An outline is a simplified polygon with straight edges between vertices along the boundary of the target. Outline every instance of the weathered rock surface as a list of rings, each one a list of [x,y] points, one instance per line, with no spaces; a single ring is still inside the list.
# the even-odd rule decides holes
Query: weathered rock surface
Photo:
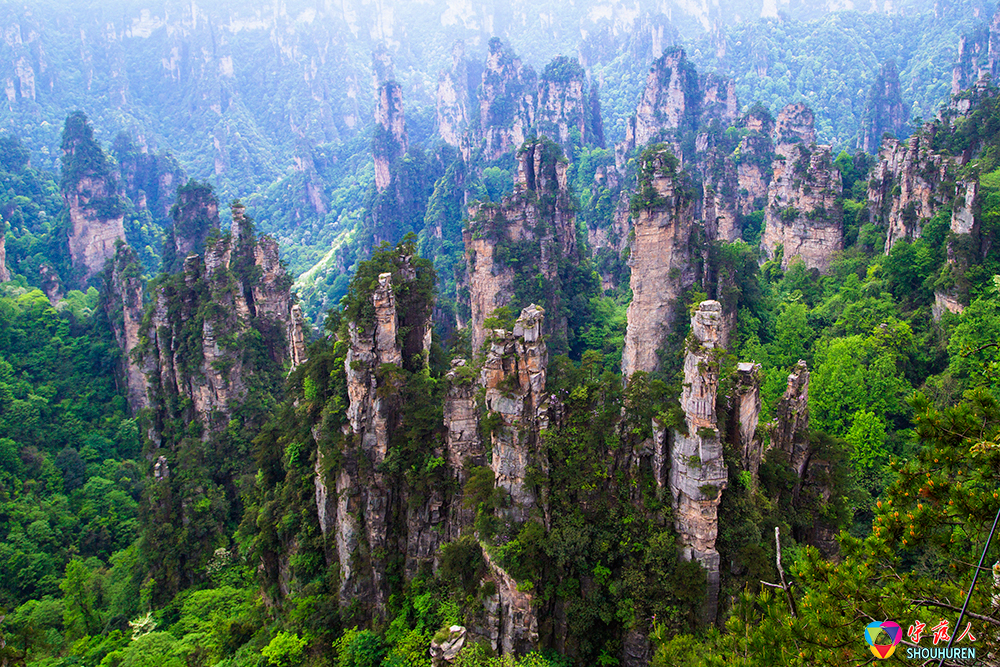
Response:
[[[537,108],[535,115],[535,127],[537,134],[549,136],[566,148],[571,147],[571,131],[576,130],[582,143],[589,143],[588,126],[588,116],[591,111],[588,107],[586,75],[575,59],[558,57],[544,69],[538,85]]]
[[[379,85],[377,92],[377,103],[375,116],[376,126],[376,136],[372,146],[375,165],[375,180],[378,191],[383,192],[390,184],[392,180],[391,168],[393,163],[407,153],[408,147],[408,140],[405,122],[401,87],[396,81],[389,81]]]
[[[771,428],[771,446],[787,454],[790,465],[801,481],[804,477],[809,461],[809,415],[808,402],[809,372],[806,362],[800,360],[788,378],[786,389],[777,406]]]
[[[463,626],[454,625],[449,627],[447,637],[443,639],[434,638],[431,643],[430,648],[430,653],[433,667],[443,667],[454,662],[462,648],[465,647],[467,631]]]
[[[655,194],[644,207],[633,213],[634,239],[630,256],[632,300],[627,313],[628,322],[623,351],[622,372],[626,378],[636,371],[655,371],[660,363],[655,352],[664,345],[675,324],[678,308],[684,306],[677,301],[684,290],[694,284],[696,278],[690,239],[695,228],[693,206],[678,185],[674,158],[666,149],[649,157],[649,163],[640,167],[650,172],[649,192]]]
[[[468,126],[469,89],[468,84],[468,66],[465,59],[463,43],[457,42],[452,49],[452,69],[440,71],[436,99],[436,124],[439,135],[444,142],[455,147],[460,147],[463,134]]]
[[[882,138],[887,132],[896,135],[904,129],[908,120],[908,109],[904,107],[896,62],[891,60],[883,64],[869,92],[866,103],[860,148],[865,152],[870,154],[875,153],[882,143]]]
[[[886,228],[885,252],[888,253],[896,242],[902,239],[911,240],[920,236],[924,225],[948,198],[948,193],[943,190],[946,181],[954,181],[955,158],[934,153],[931,149],[930,127],[926,127],[923,131],[915,133],[905,143],[888,137],[882,144],[878,154],[879,161],[872,169],[868,189],[868,198],[871,221]]]
[[[0,282],[5,282],[10,280],[11,276],[8,268],[6,264],[6,252],[5,243],[6,237],[4,232],[6,225],[2,222],[0,222]]]
[[[138,257],[126,243],[120,243],[109,271],[105,272],[105,285],[110,294],[104,305],[117,343],[123,352],[119,372],[125,383],[129,407],[133,414],[150,405],[146,375],[152,371],[148,363],[142,363],[134,356],[140,345],[140,332],[145,310],[143,281]]]
[[[826,271],[833,254],[843,248],[843,225],[841,204],[842,186],[840,173],[833,165],[829,146],[818,146],[814,143],[813,114],[803,103],[788,105],[779,115],[775,129],[775,160],[773,164],[773,176],[768,189],[768,204],[765,214],[765,226],[761,241],[766,259],[775,259],[779,245],[783,247],[782,266],[786,268],[793,258],[800,257],[807,267]]]
[[[707,579],[707,597],[701,613],[703,623],[713,622],[717,614],[720,579],[720,557],[715,545],[718,532],[717,514],[722,492],[727,486],[728,478],[717,420],[716,404],[722,348],[718,347],[722,325],[722,305],[715,301],[703,301],[691,318],[692,331],[684,361],[684,386],[680,402],[685,416],[686,432],[675,431],[672,438],[670,480],[676,528],[679,534],[685,560],[695,560],[705,568]]]
[[[80,269],[84,285],[104,267],[106,261],[114,257],[116,241],[125,239],[123,220],[120,204],[116,205],[107,202],[119,202],[114,184],[101,177],[81,177],[72,188],[62,193],[68,210],[71,224],[68,237],[70,255],[74,265]]]
[[[951,93],[955,95],[988,77],[994,81],[1000,80],[1000,9],[998,9],[986,30],[961,37],[956,62],[953,68],[952,87]]]
[[[510,305],[514,297],[514,283],[519,270],[540,273],[552,287],[547,293],[546,310],[559,313],[559,260],[580,261],[573,201],[567,182],[567,165],[559,160],[558,147],[543,140],[525,144],[518,156],[518,173],[514,192],[499,205],[477,204],[469,208],[470,225],[463,234],[470,296],[472,341],[473,349],[477,353],[488,335],[483,322],[498,308]],[[546,324],[546,333],[565,339],[566,319],[552,316]],[[521,267],[514,266],[519,256]],[[504,255],[498,260],[498,252]]]
[[[532,594],[518,590],[516,581],[490,557],[489,553],[484,548],[483,555],[489,570],[490,577],[496,586],[494,607],[487,602],[487,610],[488,624],[493,628],[497,638],[491,642],[493,649],[507,655],[522,655],[537,648],[539,636],[538,629],[538,610]]]
[[[758,420],[761,409],[760,391],[762,382],[761,365],[756,363],[745,362],[737,364],[737,372],[735,390],[730,397],[731,415],[727,437],[740,455],[741,466],[756,479],[763,456],[763,443],[757,434]]]
[[[545,384],[548,353],[542,334],[544,310],[533,304],[523,310],[512,331],[494,330],[488,342],[489,348],[481,370],[480,383],[486,389],[485,400],[487,410],[500,416],[500,424],[491,434],[492,457],[491,463],[497,487],[506,490],[513,500],[512,517],[519,522],[525,520],[536,499],[526,484],[528,469],[532,464],[545,468],[544,462],[538,460],[538,420],[545,401]]]
[[[469,161],[473,147],[481,149],[483,159],[492,160],[522,145],[534,123],[537,89],[537,78],[533,68],[524,64],[497,38],[492,38],[489,43],[487,59],[478,96],[479,112],[479,126],[463,147],[463,156]]]

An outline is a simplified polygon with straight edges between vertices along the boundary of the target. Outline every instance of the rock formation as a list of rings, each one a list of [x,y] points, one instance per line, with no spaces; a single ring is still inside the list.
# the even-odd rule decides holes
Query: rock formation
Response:
[[[537,78],[533,69],[523,63],[495,36],[489,43],[487,59],[478,96],[479,112],[479,126],[462,152],[467,162],[474,147],[480,149],[484,160],[493,160],[523,144],[534,122],[537,88]]]
[[[675,134],[675,130],[695,130],[713,120],[717,121],[725,128],[737,119],[738,108],[734,81],[712,74],[701,77],[687,58],[683,49],[675,47],[666,51],[652,64],[640,102],[626,129],[626,140],[616,148],[616,160],[620,171],[624,171],[624,160],[628,153],[653,141],[669,141],[673,143],[676,154],[681,157],[680,145]]]
[[[1000,8],[994,15],[987,30],[977,32],[969,36],[963,36],[960,40],[957,60],[953,68],[952,87],[951,93],[955,95],[988,77],[994,81],[1000,80]]]
[[[876,152],[881,145],[883,135],[887,133],[897,135],[904,129],[908,120],[908,111],[903,103],[896,61],[890,60],[883,64],[876,79],[869,92],[866,102],[860,148],[865,152],[870,154]]]
[[[722,324],[721,319],[722,305],[715,301],[703,301],[691,318],[692,333],[687,346],[684,364],[684,387],[680,401],[685,417],[685,432],[675,431],[672,438],[670,480],[676,526],[682,546],[682,558],[699,562],[707,572],[707,597],[701,614],[703,623],[713,622],[717,614],[720,579],[720,558],[715,546],[718,530],[717,512],[722,492],[727,486],[728,478],[716,413],[716,402],[722,349],[718,347]]]
[[[921,235],[924,223],[934,215],[947,197],[943,189],[945,182],[954,181],[955,159],[931,151],[932,136],[930,126],[921,131],[914,134],[904,143],[889,137],[883,142],[878,154],[879,162],[872,168],[868,189],[868,198],[871,221],[886,228],[885,253],[889,252],[894,244],[901,239],[913,240]]]
[[[741,468],[750,472],[756,480],[763,455],[763,440],[757,435],[758,419],[761,409],[760,391],[762,382],[761,364],[746,362],[737,364],[737,373],[734,393],[729,397],[730,411],[730,422],[727,435],[728,439],[740,456]]]
[[[465,59],[463,42],[457,42],[452,49],[452,69],[440,71],[436,99],[436,124],[439,135],[444,142],[455,147],[460,147],[463,134],[468,126],[469,87],[468,82],[468,65]]]
[[[473,350],[478,352],[487,336],[484,323],[499,307],[516,305],[515,280],[519,275],[530,276],[541,274],[549,285],[544,306],[551,313],[559,313],[560,258],[575,262],[580,260],[576,236],[576,220],[573,201],[567,182],[567,168],[556,145],[544,139],[526,143],[518,155],[518,172],[514,192],[499,204],[475,204],[469,208],[470,225],[463,234],[470,296],[472,340]],[[546,324],[546,333],[565,340],[566,321],[559,317],[550,317]]]
[[[8,268],[6,264],[6,249],[5,245],[6,237],[5,233],[7,224],[0,220],[0,282],[5,282],[10,280],[11,276]]]
[[[447,637],[440,639],[436,637],[432,640],[430,650],[432,662],[432,667],[444,667],[454,662],[462,648],[465,646],[467,631],[463,626],[454,625],[449,627]]]
[[[800,257],[807,267],[826,271],[833,254],[843,248],[843,225],[841,204],[842,184],[839,172],[833,165],[829,146],[816,146],[812,112],[802,102],[785,107],[779,115],[775,127],[775,157],[772,180],[769,185],[762,246],[766,259],[775,259],[779,246],[783,247],[782,266],[786,267],[794,257]]]
[[[93,136],[93,130],[82,112],[76,112],[68,117],[64,126],[62,142],[63,187],[62,191],[64,203],[70,218],[68,241],[70,258],[83,286],[95,275],[103,269],[106,261],[114,257],[116,241],[125,239],[123,220],[124,205],[118,192],[118,187],[105,154]]]
[[[489,348],[482,367],[480,382],[486,391],[485,400],[487,411],[499,416],[499,423],[491,433],[492,458],[491,463],[497,486],[509,493],[513,502],[512,517],[517,521],[525,520],[536,499],[526,484],[528,468],[532,465],[542,465],[537,456],[539,430],[536,426],[541,412],[545,405],[545,384],[548,355],[542,332],[544,310],[533,304],[521,312],[512,332],[501,330],[493,330],[488,341]]]
[[[696,278],[691,239],[695,229],[693,207],[679,182],[676,158],[666,149],[643,154],[639,188],[633,208],[634,239],[629,262],[632,270],[630,283],[633,295],[627,314],[628,321],[622,361],[622,373],[625,378],[637,371],[655,371],[658,367],[657,350],[663,347],[675,324],[678,311],[684,305],[678,301],[684,290],[694,284]]]
[[[975,248],[979,239],[978,204],[979,180],[962,181],[957,185],[954,199],[950,224],[952,235],[949,239],[947,251],[948,275],[952,277],[949,286],[940,285],[935,288],[935,302],[932,306],[932,314],[935,321],[939,321],[945,312],[961,313],[968,302],[969,295],[954,277],[965,275],[969,265],[968,247]]]
[[[105,285],[108,292],[105,307],[112,330],[122,354],[119,374],[125,380],[127,401],[133,414],[149,406],[148,386],[146,374],[152,369],[132,357],[140,346],[140,331],[145,311],[143,283],[138,256],[124,241],[118,245],[116,256],[105,273]]]
[[[538,86],[537,109],[535,116],[535,127],[537,134],[549,136],[567,149],[572,147],[571,130],[578,132],[578,142],[589,143],[588,128],[588,116],[591,111],[588,107],[586,80],[586,73],[576,60],[560,56],[547,65],[540,78]]]
[[[806,362],[800,360],[788,378],[786,389],[777,406],[771,428],[771,446],[785,453],[792,468],[800,481],[796,488],[796,496],[801,481],[805,476],[810,457],[809,442],[809,417],[808,402],[809,372]]]
[[[377,91],[377,103],[375,116],[376,126],[373,144],[373,153],[375,165],[375,182],[379,193],[387,189],[392,180],[392,164],[407,153],[408,143],[403,107],[401,86],[395,80],[380,84]]]
[[[538,647],[538,611],[532,594],[518,590],[517,582],[487,554],[484,549],[484,557],[489,570],[490,577],[496,586],[496,593],[492,600],[486,601],[488,617],[497,623],[494,631],[498,634],[494,640],[491,636],[491,648],[506,655],[523,655]],[[494,604],[496,608],[490,609]]]

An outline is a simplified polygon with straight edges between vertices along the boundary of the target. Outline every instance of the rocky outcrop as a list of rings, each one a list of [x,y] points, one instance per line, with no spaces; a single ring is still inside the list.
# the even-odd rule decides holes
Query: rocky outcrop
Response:
[[[716,411],[716,404],[722,348],[718,347],[722,326],[722,305],[715,301],[704,301],[696,309],[691,320],[692,331],[687,346],[684,364],[684,388],[679,402],[685,416],[685,430],[673,432],[671,452],[670,485],[673,501],[675,524],[682,547],[682,558],[699,562],[707,572],[707,594],[701,615],[703,623],[712,623],[717,615],[720,580],[720,557],[716,547],[718,531],[718,507],[728,479]]]
[[[479,124],[463,148],[463,154],[467,162],[475,149],[481,150],[481,157],[486,160],[493,160],[523,144],[534,122],[537,88],[537,78],[533,69],[525,64],[495,37],[490,40],[486,64],[478,94]]]
[[[762,381],[762,372],[760,364],[748,362],[742,362],[737,365],[736,381],[733,393],[729,398],[730,420],[727,436],[729,441],[739,454],[742,469],[749,471],[756,480],[763,455],[763,440],[757,435],[758,420],[761,409],[761,399],[760,392]]]
[[[376,188],[380,192],[386,191],[392,180],[392,165],[408,151],[408,140],[405,122],[401,87],[395,80],[380,84],[377,91],[377,101],[375,117],[376,125],[373,149]]]
[[[151,435],[158,444],[166,421],[178,418],[203,425],[202,438],[225,425],[239,401],[245,395],[249,377],[264,370],[247,364],[240,341],[250,329],[277,332],[279,344],[268,350],[271,361],[279,365],[289,358],[288,341],[282,339],[291,321],[291,280],[278,261],[276,242],[268,237],[256,238],[240,206],[235,206],[232,233],[206,246],[203,257],[193,253],[184,258],[181,271],[159,284],[139,336],[143,342],[135,349],[125,348],[127,354],[134,354],[149,382],[155,416]],[[190,217],[203,227],[218,226],[211,214],[218,210],[213,199],[199,199],[201,208]],[[194,230],[190,236],[205,238],[207,230]]]
[[[465,59],[463,42],[457,42],[452,48],[452,69],[440,71],[436,99],[436,124],[438,133],[444,142],[455,147],[460,147],[463,134],[469,125],[469,106],[468,64]]]
[[[290,315],[286,335],[289,346],[289,361],[293,369],[307,360],[305,336],[304,332],[305,322],[302,310],[299,304],[293,304],[290,309]]]
[[[484,323],[498,308],[515,304],[515,280],[520,276],[542,275],[548,285],[544,307],[548,312],[559,313],[560,261],[580,262],[580,251],[577,245],[574,205],[567,181],[567,167],[557,146],[544,139],[526,143],[518,154],[518,172],[514,192],[499,204],[475,204],[469,208],[470,224],[463,234],[470,298],[473,351],[478,352],[488,335]],[[549,317],[545,332],[562,341],[566,335],[566,320],[559,317]]]
[[[980,31],[961,37],[959,44],[957,61],[953,67],[952,88],[951,93],[955,95],[988,77],[994,81],[1000,80],[1000,9],[998,9],[986,30]]]
[[[833,166],[830,147],[816,145],[812,113],[802,102],[785,107],[779,115],[775,127],[775,160],[773,164],[773,177],[768,188],[768,200],[761,243],[765,259],[776,259],[779,246],[783,248],[782,266],[786,268],[795,257],[801,258],[807,267],[826,271],[834,253],[843,248],[843,226],[841,202],[842,184],[839,171]]]
[[[106,156],[93,136],[93,130],[82,112],[76,112],[67,118],[62,136],[63,198],[70,221],[68,240],[69,251],[75,272],[79,275],[81,284],[86,285],[94,275],[103,270],[105,263],[115,255],[116,242],[125,238],[123,220],[124,204],[117,190],[117,184]]]
[[[465,646],[467,631],[464,626],[453,625],[448,628],[446,636],[443,637],[435,636],[432,640],[430,647],[430,654],[433,667],[444,667],[454,662],[462,648]]]
[[[105,309],[118,346],[123,351],[118,374],[123,378],[130,409],[134,415],[149,405],[147,374],[152,370],[146,362],[136,358],[136,353],[140,345],[140,333],[145,311],[143,282],[140,263],[136,254],[126,243],[119,243],[115,258],[106,270],[104,283],[107,294]]]
[[[700,77],[682,49],[675,47],[667,50],[652,65],[635,114],[628,123],[625,142],[616,147],[616,160],[620,171],[624,171],[625,155],[653,141],[668,141],[673,143],[676,155],[682,156],[675,130],[696,130],[714,120],[724,127],[732,124],[738,118],[738,107],[734,81],[714,74]]]
[[[970,263],[969,248],[975,248],[979,240],[979,181],[975,179],[958,183],[953,201],[950,227],[952,234],[948,241],[946,275],[952,279],[945,281],[939,281],[935,289],[935,302],[932,306],[932,314],[935,321],[939,321],[945,312],[954,313],[962,313],[969,298],[964,281],[955,280],[959,276],[964,277]]]
[[[634,238],[630,257],[632,298],[627,315],[628,321],[622,361],[622,373],[626,378],[636,371],[654,371],[660,366],[656,351],[663,347],[675,325],[682,292],[695,283],[696,273],[693,260],[692,236],[695,232],[693,207],[679,182],[676,159],[667,149],[644,154],[642,158],[639,189],[632,203]]]
[[[904,129],[908,120],[908,111],[903,103],[897,65],[891,60],[883,64],[869,92],[866,102],[860,148],[865,152],[870,154],[876,152],[881,145],[883,135],[888,134],[897,135]]]
[[[879,162],[872,168],[867,192],[871,221],[886,228],[885,252],[888,253],[896,242],[902,239],[911,240],[920,236],[925,222],[933,216],[950,195],[944,190],[946,181],[954,181],[955,159],[931,151],[931,126],[912,135],[905,143],[888,137],[883,143],[878,154]]]
[[[6,238],[5,233],[6,224],[0,220],[0,282],[5,282],[10,280],[11,276],[8,268],[6,264],[6,253],[5,242]]]
[[[576,60],[560,56],[547,65],[540,78],[538,86],[537,105],[535,116],[535,127],[537,134],[549,136],[567,149],[572,147],[572,130],[578,135],[578,142],[585,144],[591,140],[588,134],[588,117],[591,112],[588,103],[586,80],[586,73]]]
[[[487,412],[498,417],[498,423],[491,432],[492,455],[490,464],[493,470],[497,488],[503,488],[513,500],[511,515],[515,521],[524,521],[536,499],[526,483],[529,466],[547,467],[538,459],[539,430],[536,426],[546,403],[545,386],[548,353],[542,334],[544,311],[534,303],[523,310],[512,331],[496,330],[490,332],[488,351],[481,370],[480,383],[485,389],[485,401]]]
[[[491,648],[505,655],[522,655],[537,648],[539,636],[538,629],[538,610],[532,594],[518,590],[517,582],[500,566],[495,562],[485,548],[482,553],[489,569],[490,578],[496,586],[496,594],[486,601],[488,622],[496,637],[491,636]]]
[[[809,415],[808,402],[809,372],[806,362],[800,360],[788,377],[786,389],[775,410],[775,418],[771,425],[771,446],[785,453],[790,465],[800,481],[804,478],[809,461]]]

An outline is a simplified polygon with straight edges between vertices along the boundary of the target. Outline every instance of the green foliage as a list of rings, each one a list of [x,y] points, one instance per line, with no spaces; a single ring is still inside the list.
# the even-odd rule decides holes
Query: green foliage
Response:
[[[262,651],[263,656],[267,659],[269,664],[278,667],[292,667],[300,664],[307,642],[296,635],[285,632],[279,632]],[[352,665],[359,663],[345,663]]]

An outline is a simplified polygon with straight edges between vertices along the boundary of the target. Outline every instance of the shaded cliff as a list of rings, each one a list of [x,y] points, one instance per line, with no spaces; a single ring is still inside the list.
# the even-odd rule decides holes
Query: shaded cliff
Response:
[[[388,188],[392,180],[391,168],[408,151],[408,141],[403,106],[401,86],[395,80],[379,84],[377,91],[377,104],[375,114],[375,135],[372,142],[375,167],[375,180],[377,191],[382,192]]]
[[[898,69],[895,62],[891,60],[883,64],[868,94],[865,105],[864,122],[859,148],[867,153],[875,153],[881,145],[883,136],[887,133],[897,136],[905,129],[908,118],[908,110],[902,100]]]

